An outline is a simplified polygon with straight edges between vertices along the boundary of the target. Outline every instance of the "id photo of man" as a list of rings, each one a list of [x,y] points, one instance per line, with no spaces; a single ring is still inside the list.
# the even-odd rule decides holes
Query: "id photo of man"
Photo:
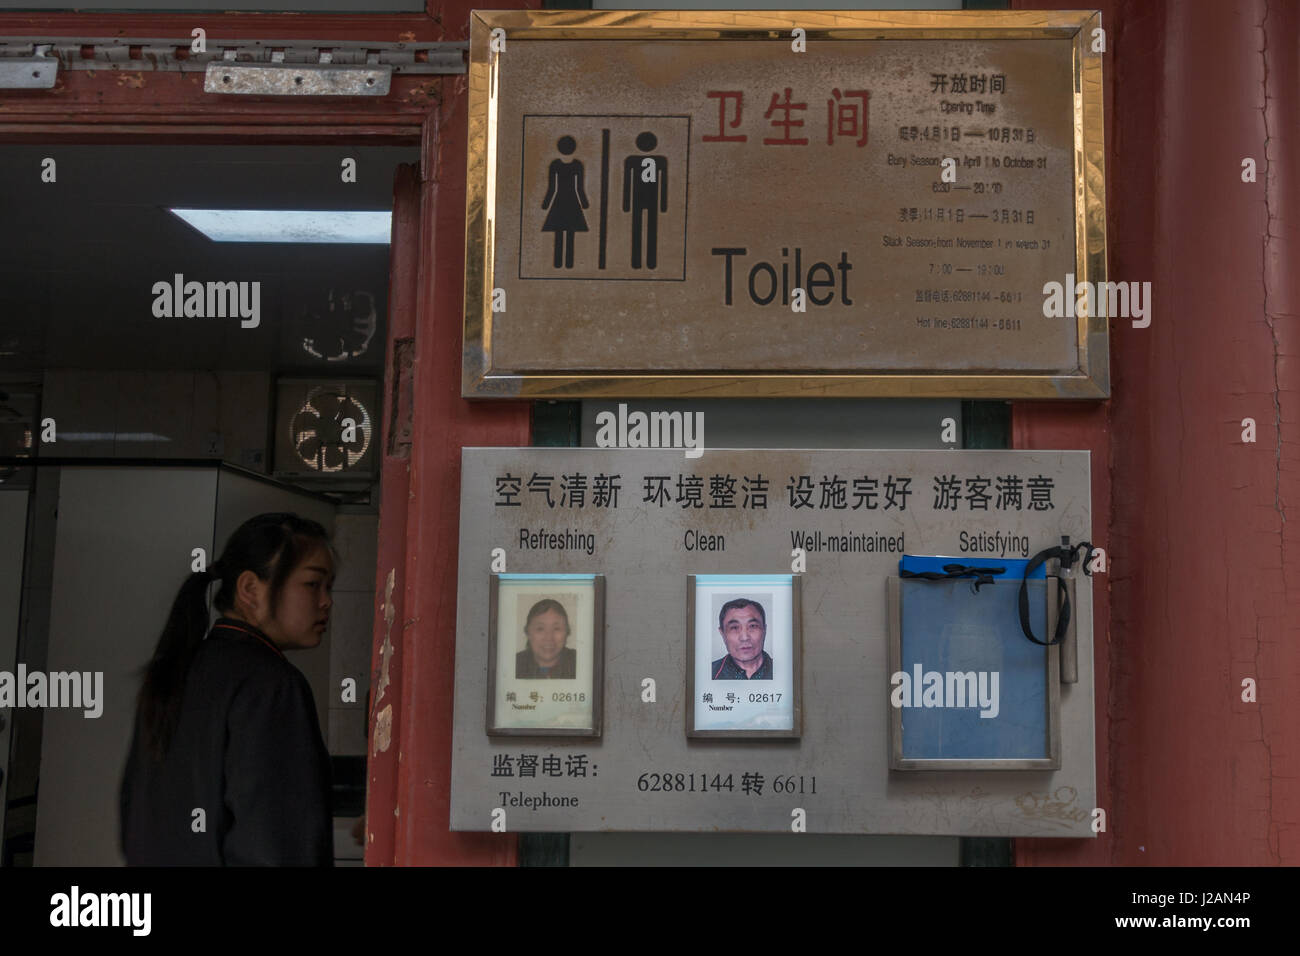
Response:
[[[724,602],[719,615],[719,629],[726,652],[724,656],[713,661],[710,668],[711,680],[771,680],[773,675],[773,659],[764,648],[767,627],[765,609],[759,601],[743,597]]]
[[[798,736],[800,732],[798,700],[800,661],[797,576],[781,574],[700,574],[688,576],[687,617],[692,634],[687,682],[691,705],[686,714],[687,736]]]

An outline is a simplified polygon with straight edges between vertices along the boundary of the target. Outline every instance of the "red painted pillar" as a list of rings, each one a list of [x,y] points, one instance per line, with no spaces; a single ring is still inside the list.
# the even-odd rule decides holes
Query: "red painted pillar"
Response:
[[[1152,282],[1151,327],[1134,328],[1130,319],[1111,319],[1112,400],[1102,409],[1083,410],[1039,403],[1018,403],[1014,412],[1015,447],[1093,448],[1094,541],[1111,555],[1110,575],[1097,580],[1096,678],[1099,802],[1108,812],[1108,831],[1095,841],[1017,840],[1017,862],[1200,865],[1300,864],[1300,582],[1297,578],[1300,487],[1296,390],[1297,215],[1295,118],[1300,105],[1296,36],[1300,34],[1300,12],[1294,4],[1116,1],[1102,6],[1107,38],[1109,279]],[[1242,182],[1242,162],[1255,160],[1258,182]],[[1243,442],[1243,419],[1255,421],[1256,442]],[[1255,702],[1241,700],[1246,677],[1256,681]]]
[[[444,78],[439,105],[426,127],[419,182],[398,183],[399,202],[404,187],[419,210],[416,222],[398,219],[397,230],[406,237],[403,249],[394,248],[394,293],[391,304],[386,428],[391,427],[393,402],[401,413],[401,380],[395,354],[399,341],[413,338],[411,441],[407,458],[385,443],[376,594],[377,608],[373,667],[366,860],[368,865],[514,864],[517,840],[515,835],[449,832],[452,715],[457,592],[461,447],[528,445],[530,438],[530,404],[522,402],[468,402],[460,398],[466,189],[467,111],[466,77]],[[450,39],[467,39],[469,3],[440,4],[437,13]],[[385,600],[390,573],[394,582],[391,597]]]

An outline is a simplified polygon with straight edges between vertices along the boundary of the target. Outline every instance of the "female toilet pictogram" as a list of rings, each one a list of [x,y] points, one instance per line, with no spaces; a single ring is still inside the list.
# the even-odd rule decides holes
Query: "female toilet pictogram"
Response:
[[[541,207],[549,211],[541,230],[554,233],[554,268],[574,268],[574,238],[576,232],[588,232],[588,226],[582,210],[589,207],[584,185],[584,167],[582,161],[575,159],[567,161],[557,158],[552,161],[548,169],[548,188]],[[571,156],[576,149],[576,142],[572,136],[564,135],[557,142],[557,150],[564,156]]]

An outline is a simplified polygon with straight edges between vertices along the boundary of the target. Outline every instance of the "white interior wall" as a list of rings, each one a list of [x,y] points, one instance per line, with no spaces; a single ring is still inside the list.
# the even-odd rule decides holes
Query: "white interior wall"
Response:
[[[369,689],[377,554],[378,514],[338,514],[334,523],[334,544],[338,559],[330,627],[329,685],[333,694],[329,702],[328,741],[331,754],[365,756],[367,749],[367,693]],[[344,702],[338,692],[345,677],[356,681],[356,702]]]
[[[25,547],[28,495],[27,489],[0,488],[0,671],[14,672],[16,666]],[[6,708],[0,708],[0,834],[4,834],[7,778],[9,774],[10,743],[13,726],[13,713]]]
[[[36,865],[114,865],[121,862],[118,840],[119,787],[129,745],[141,669],[151,655],[178,588],[190,570],[191,548],[212,546],[217,474],[214,469],[64,468],[61,477],[46,672],[103,672],[103,714],[89,719],[79,710],[50,708],[44,711],[35,849]]]

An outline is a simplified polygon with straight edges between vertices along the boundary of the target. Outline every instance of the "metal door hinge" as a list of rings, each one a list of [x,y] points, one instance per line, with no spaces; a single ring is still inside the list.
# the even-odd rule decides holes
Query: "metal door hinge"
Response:
[[[223,43],[219,36],[205,39],[206,52],[193,52],[190,38],[91,38],[7,37],[0,40],[0,88],[53,88],[58,69],[146,72],[205,72],[205,91],[224,94],[381,96],[387,94],[392,74],[464,74],[467,42],[396,42],[284,40],[242,40]]]

